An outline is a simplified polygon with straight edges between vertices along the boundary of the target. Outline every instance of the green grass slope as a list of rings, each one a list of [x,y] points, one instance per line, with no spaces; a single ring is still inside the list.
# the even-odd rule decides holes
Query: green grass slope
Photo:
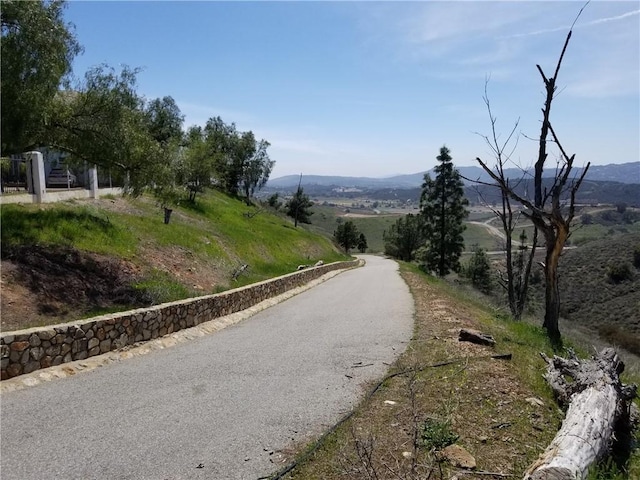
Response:
[[[84,298],[79,312],[85,315],[123,309],[143,303],[159,303],[202,294],[212,293],[292,272],[301,264],[312,264],[321,259],[326,263],[347,258],[326,238],[302,228],[295,228],[289,218],[258,206],[248,206],[242,201],[214,191],[200,197],[195,205],[188,204],[175,208],[169,224],[164,224],[162,211],[151,198],[109,198],[92,201],[65,202],[45,205],[3,205],[0,211],[3,272],[3,297],[7,297],[12,287],[19,283],[34,295],[49,296],[65,288],[65,280],[71,274],[70,270],[77,270],[76,281],[68,283],[66,290],[92,290],[93,274],[107,264],[117,277],[121,271],[133,272],[126,278],[120,277],[104,287],[104,296],[108,296],[110,288],[122,287],[126,283],[141,295],[129,295],[123,305],[91,305],[92,298]],[[3,314],[20,304],[19,298],[7,303],[3,300]],[[65,302],[65,292],[59,292],[58,303]],[[243,264],[249,265],[241,274],[235,275]],[[50,261],[56,264],[47,270],[42,269]],[[84,297],[99,296],[95,292]],[[67,315],[80,313],[72,310]],[[59,308],[51,312],[54,317]],[[60,284],[57,289],[50,286]]]

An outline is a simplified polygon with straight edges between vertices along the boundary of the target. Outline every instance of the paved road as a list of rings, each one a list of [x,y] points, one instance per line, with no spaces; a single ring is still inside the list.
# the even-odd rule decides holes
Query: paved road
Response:
[[[319,434],[355,404],[363,393],[363,383],[382,376],[388,367],[382,362],[391,362],[405,347],[413,328],[413,303],[408,289],[397,273],[397,265],[391,261],[366,255],[367,266],[342,273],[322,284],[220,332],[169,348],[19,391],[6,392],[1,395],[0,477],[4,480],[89,479],[256,479],[277,470],[278,451]],[[353,369],[357,362],[374,365]]]

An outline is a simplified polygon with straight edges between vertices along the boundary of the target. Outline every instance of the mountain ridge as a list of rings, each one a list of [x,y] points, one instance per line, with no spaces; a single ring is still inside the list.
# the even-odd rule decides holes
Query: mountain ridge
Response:
[[[421,187],[425,173],[433,174],[433,168],[430,171],[399,175],[383,178],[321,175],[303,175],[301,180],[300,175],[288,175],[269,180],[266,188],[285,188],[296,187],[300,181],[303,187],[311,185],[351,188],[414,188]],[[590,166],[586,176],[585,180],[616,182],[624,184],[640,184],[640,161],[621,164],[595,165]],[[485,181],[492,181],[489,176],[480,166],[462,166],[456,168],[465,179],[465,183],[472,184],[474,180]],[[523,176],[523,171],[518,168],[505,169],[505,173],[508,178],[519,178]],[[555,170],[549,169],[545,178],[552,177]],[[580,175],[584,169],[580,167],[575,169],[575,174]],[[532,169],[527,169],[524,174],[532,177]]]

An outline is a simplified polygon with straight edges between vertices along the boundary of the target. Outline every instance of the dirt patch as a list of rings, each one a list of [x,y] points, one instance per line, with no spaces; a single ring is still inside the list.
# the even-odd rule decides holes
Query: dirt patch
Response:
[[[6,331],[24,328],[28,326],[62,322],[78,318],[94,311],[120,309],[126,306],[136,307],[149,304],[149,300],[131,285],[140,277],[140,269],[132,263],[100,255],[83,252],[70,248],[46,246],[22,246],[3,252],[1,280],[2,284],[1,306],[2,310],[1,328]]]

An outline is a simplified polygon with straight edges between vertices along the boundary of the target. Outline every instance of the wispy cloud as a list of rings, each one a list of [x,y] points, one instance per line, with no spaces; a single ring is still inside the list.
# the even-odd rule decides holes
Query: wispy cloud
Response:
[[[640,15],[640,9],[632,11],[623,14],[610,17],[597,19],[584,23],[577,23],[574,27],[574,29],[584,28],[624,19],[635,16]],[[565,25],[563,26],[538,30],[525,33],[521,33],[498,37],[503,39],[529,37],[562,31],[568,32],[570,25]]]

